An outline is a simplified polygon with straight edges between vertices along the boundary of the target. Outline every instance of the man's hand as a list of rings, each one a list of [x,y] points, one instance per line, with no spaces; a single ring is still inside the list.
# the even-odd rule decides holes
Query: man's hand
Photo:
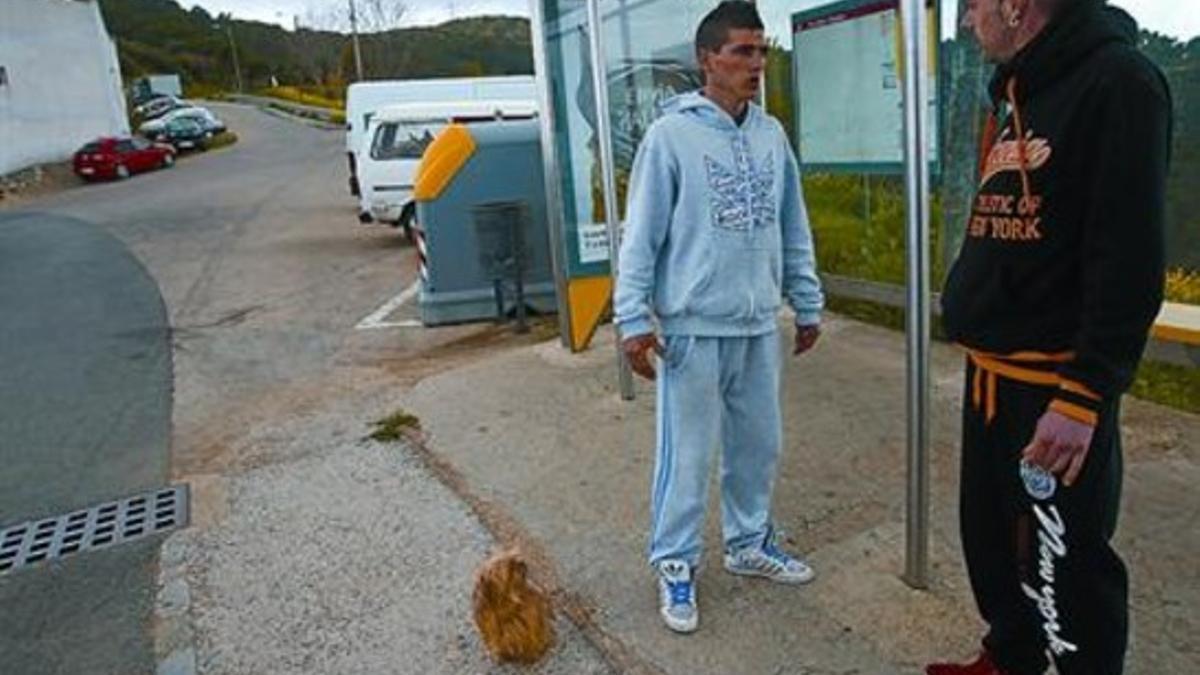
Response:
[[[796,326],[795,345],[794,343],[793,355],[799,355],[804,353],[811,349],[816,343],[820,335],[820,325]]]
[[[1077,479],[1087,458],[1093,436],[1094,430],[1092,426],[1072,419],[1054,411],[1048,411],[1039,419],[1033,440],[1022,452],[1022,457],[1027,461],[1053,474],[1060,475],[1065,486],[1070,487]]]
[[[662,356],[663,348],[656,335],[651,333],[633,337],[623,340],[621,348],[633,371],[644,378],[651,380],[656,379],[656,372],[649,357],[651,352]]]

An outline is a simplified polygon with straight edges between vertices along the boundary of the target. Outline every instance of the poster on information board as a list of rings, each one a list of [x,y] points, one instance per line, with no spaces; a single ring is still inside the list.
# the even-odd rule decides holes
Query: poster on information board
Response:
[[[792,14],[793,68],[797,98],[796,110],[797,149],[805,171],[890,174],[903,172],[903,52],[898,0],[844,0]],[[930,157],[938,157],[936,54],[938,23],[932,2],[928,8],[929,46],[928,86],[931,128],[929,133]]]

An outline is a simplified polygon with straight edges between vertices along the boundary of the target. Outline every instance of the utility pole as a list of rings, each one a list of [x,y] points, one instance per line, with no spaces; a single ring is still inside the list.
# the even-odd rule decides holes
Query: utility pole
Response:
[[[232,23],[227,19],[224,23],[224,28],[229,42],[238,93],[243,93],[243,82],[238,59],[237,51],[232,29]],[[214,23],[213,28],[220,30],[221,24]]]
[[[357,28],[357,20],[356,9],[354,0],[348,0],[349,6],[349,17],[351,26],[352,40],[357,76],[356,81],[363,81],[363,68],[359,36]]]

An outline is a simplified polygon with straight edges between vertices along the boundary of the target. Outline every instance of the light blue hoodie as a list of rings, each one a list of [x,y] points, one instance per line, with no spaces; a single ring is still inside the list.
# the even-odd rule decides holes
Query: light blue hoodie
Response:
[[[718,337],[759,335],[773,331],[784,296],[795,311],[797,325],[819,324],[823,298],[815,268],[814,249],[796,161],[781,124],[752,103],[740,127],[728,113],[696,91],[668,101],[664,115],[650,127],[636,155],[629,186],[627,214],[614,302],[616,319],[623,339],[652,332],[656,321],[662,334]]]

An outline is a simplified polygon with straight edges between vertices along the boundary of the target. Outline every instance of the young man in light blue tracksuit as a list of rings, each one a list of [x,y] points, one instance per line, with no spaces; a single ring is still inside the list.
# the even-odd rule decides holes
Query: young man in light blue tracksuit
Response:
[[[657,454],[651,502],[650,562],[657,572],[662,616],[671,630],[691,633],[698,625],[695,570],[701,559],[701,536],[713,446],[720,442],[724,565],[729,572],[800,584],[814,577],[808,565],[775,547],[770,510],[771,494],[781,442],[780,355],[777,315],[784,297],[796,312],[795,355],[809,350],[817,340],[823,303],[797,163],[781,125],[751,101],[757,97],[766,56],[763,26],[752,3],[724,1],[701,22],[696,38],[697,56],[706,78],[703,90],[674,98],[645,135],[633,167],[614,307],[624,352],[636,373],[657,381]],[[650,354],[658,354],[657,373]]]

